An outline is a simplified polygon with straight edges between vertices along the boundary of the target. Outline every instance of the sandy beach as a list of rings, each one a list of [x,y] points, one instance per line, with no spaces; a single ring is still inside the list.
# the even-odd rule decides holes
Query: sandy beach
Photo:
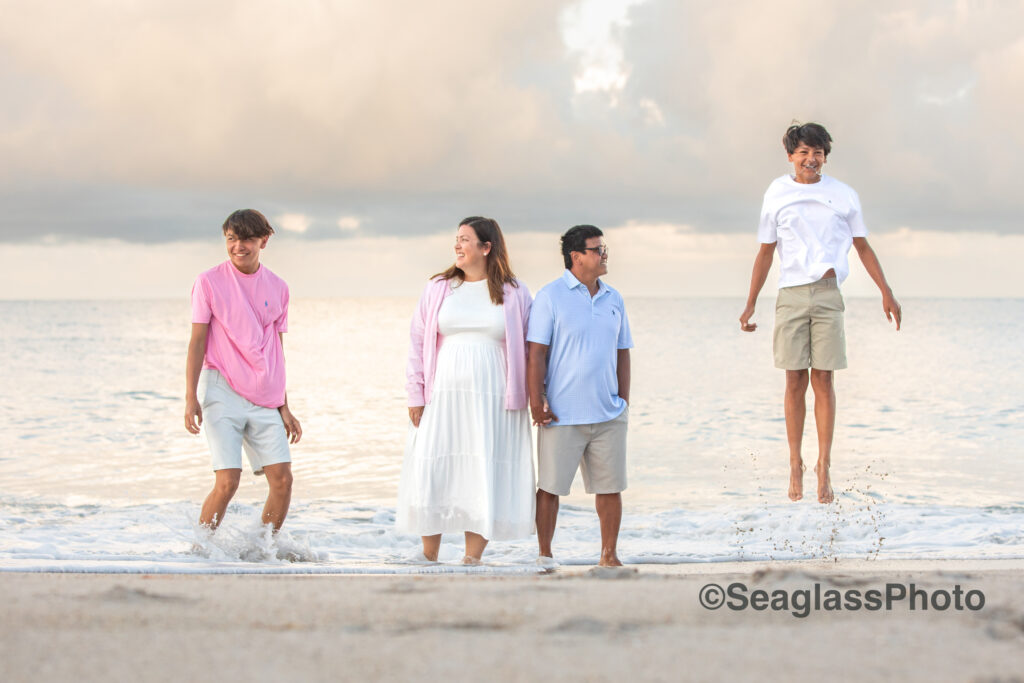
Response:
[[[5,681],[238,680],[633,680],[790,680],[795,679],[1012,681],[1024,670],[1024,561],[867,561],[645,565],[619,573],[572,566],[548,575],[503,577],[473,575],[335,576],[251,576],[229,575],[0,573],[0,678]],[[888,584],[912,584],[930,594],[979,591],[985,595],[982,609],[911,610],[906,598],[878,611],[809,609],[805,617],[794,616],[793,610],[704,608],[698,600],[711,582],[724,588],[742,582],[751,600],[757,588],[774,597],[830,591],[885,591]]]

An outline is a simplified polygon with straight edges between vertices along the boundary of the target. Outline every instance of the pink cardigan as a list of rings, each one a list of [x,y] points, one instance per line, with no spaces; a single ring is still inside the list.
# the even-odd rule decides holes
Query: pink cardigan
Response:
[[[448,281],[436,277],[427,284],[413,317],[410,330],[411,342],[407,371],[407,388],[410,407],[423,406],[430,402],[438,352],[443,338],[438,329],[438,315],[443,301],[451,292]],[[506,283],[504,287],[505,343],[507,369],[505,406],[507,410],[518,410],[527,408],[526,367],[526,334],[532,298],[525,284],[518,282],[518,288]]]

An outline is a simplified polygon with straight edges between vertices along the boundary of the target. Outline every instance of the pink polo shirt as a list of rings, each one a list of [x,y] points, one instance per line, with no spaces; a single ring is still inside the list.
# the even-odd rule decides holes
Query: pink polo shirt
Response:
[[[209,324],[206,352],[203,367],[218,370],[237,393],[254,404],[275,409],[284,404],[286,383],[283,347],[278,333],[287,332],[289,293],[286,283],[263,265],[252,275],[240,272],[228,260],[198,276],[192,290],[192,322]]]

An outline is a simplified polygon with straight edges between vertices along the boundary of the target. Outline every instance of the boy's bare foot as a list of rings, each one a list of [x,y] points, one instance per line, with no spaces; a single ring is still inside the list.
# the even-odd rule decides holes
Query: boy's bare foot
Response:
[[[806,468],[801,461],[796,463],[791,463],[791,470],[790,483],[788,495],[791,501],[798,501],[802,499],[803,491],[802,477]]]
[[[830,472],[828,466],[821,466],[820,464],[815,466],[814,470],[818,477],[817,495],[819,503],[827,504],[834,501],[834,493],[830,481]]]

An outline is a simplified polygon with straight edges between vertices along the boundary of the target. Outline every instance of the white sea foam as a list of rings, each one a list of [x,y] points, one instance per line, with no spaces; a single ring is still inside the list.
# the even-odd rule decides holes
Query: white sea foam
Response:
[[[535,538],[489,544],[484,567],[462,567],[462,537],[445,535],[438,564],[418,562],[420,539],[394,533],[394,509],[330,501],[296,503],[285,529],[276,536],[259,523],[260,507],[233,503],[222,526],[214,535],[194,524],[199,508],[185,503],[138,505],[64,505],[0,500],[0,570],[27,571],[219,573],[537,573]],[[755,507],[625,514],[619,544],[620,557],[629,564],[664,564],[760,560],[855,558],[878,559],[1024,559],[1024,507],[967,508],[876,503],[842,496],[835,505],[823,506],[812,503],[763,505]],[[561,565],[585,565],[597,562],[600,538],[596,514],[590,509],[563,505],[555,540],[556,557]]]

